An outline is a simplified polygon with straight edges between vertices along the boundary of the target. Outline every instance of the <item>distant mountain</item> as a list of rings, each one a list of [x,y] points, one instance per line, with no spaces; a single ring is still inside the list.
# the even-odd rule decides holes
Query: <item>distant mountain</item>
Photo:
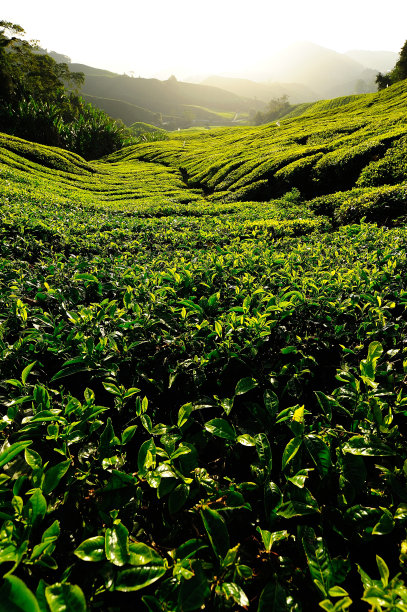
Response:
[[[349,56],[309,42],[300,42],[290,46],[254,67],[252,72],[253,78],[260,79],[264,81],[277,81],[281,83],[299,83],[314,91],[319,98],[346,95],[371,91],[376,91],[375,78],[378,69],[370,70],[363,64]]]
[[[135,78],[79,64],[72,63],[69,68],[73,71],[79,71],[85,73],[85,81],[80,93],[95,105],[107,111],[112,117],[121,119],[129,125],[137,120],[172,127],[209,123],[213,125],[230,125],[237,116],[248,116],[249,112],[263,109],[265,103],[244,97],[217,87],[182,82],[173,77],[165,81],[154,79]]]
[[[385,73],[392,69],[396,63],[399,57],[398,53],[390,51],[380,51],[358,50],[350,50],[344,54],[368,68]]]
[[[217,76],[211,76],[202,81],[202,85],[214,86],[236,94],[246,98],[254,98],[267,103],[272,99],[279,98],[287,94],[290,103],[294,104],[306,102],[314,101],[319,97],[316,93],[304,85],[297,83],[260,83],[247,79],[242,79]]]

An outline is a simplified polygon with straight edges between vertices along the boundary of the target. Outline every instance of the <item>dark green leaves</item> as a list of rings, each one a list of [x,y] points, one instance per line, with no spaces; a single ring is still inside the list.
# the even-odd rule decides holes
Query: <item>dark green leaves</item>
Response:
[[[301,446],[303,441],[302,437],[299,436],[291,439],[286,446],[283,453],[282,460],[282,469],[284,470],[286,466],[290,463],[295,456],[299,450]]]
[[[0,612],[40,612],[40,608],[35,597],[22,580],[14,575],[4,578],[4,584],[0,588]]]
[[[308,451],[318,470],[322,477],[327,474],[331,465],[331,461],[329,449],[325,443],[320,437],[315,435],[309,434],[304,438],[305,445]]]
[[[161,565],[145,565],[138,567],[132,567],[132,568],[119,571],[116,578],[114,586],[115,590],[127,592],[136,591],[146,587],[160,579],[167,571],[165,566]]]
[[[111,528],[106,529],[105,538],[105,550],[107,559],[115,565],[122,566],[128,562],[130,558],[128,536],[128,531],[124,525],[119,522]]]
[[[222,559],[226,554],[230,547],[230,543],[228,531],[226,524],[222,516],[216,511],[205,505],[201,510],[201,515],[203,522],[206,531],[214,552],[218,560]]]
[[[277,579],[274,579],[268,583],[263,590],[260,596],[257,612],[284,612],[290,609],[287,604],[287,595],[285,590],[281,584],[279,583]]]
[[[59,583],[46,587],[45,592],[46,599],[51,612],[86,612],[87,608],[85,598],[83,593],[79,586],[66,583]]]
[[[305,526],[302,530],[302,542],[307,559],[309,570],[313,581],[324,596],[328,595],[329,588],[333,585],[334,581],[333,571],[330,558],[323,541],[322,538],[317,538],[313,529]]]
[[[11,445],[0,453],[0,467],[2,467],[12,460],[18,454],[32,444],[31,440],[21,442],[17,442]]]
[[[178,598],[178,603],[179,609],[188,612],[193,612],[194,610],[198,610],[202,607],[210,593],[210,590],[208,580],[199,562],[196,562],[190,565],[193,571],[193,576],[187,580],[185,579],[182,580]]]
[[[243,395],[244,394],[248,392],[257,387],[257,381],[252,378],[248,377],[240,380],[239,381],[236,386],[235,391],[235,396]]]
[[[55,489],[58,485],[61,480],[68,470],[71,464],[71,460],[69,458],[68,460],[61,462],[54,466],[50,468],[46,471],[42,485],[42,490],[45,495],[47,495]]]
[[[103,560],[106,558],[105,551],[105,538],[102,536],[95,536],[97,537],[90,538],[84,541],[75,549],[74,554],[79,558],[85,561],[90,561],[95,562]]]
[[[205,429],[211,434],[224,439],[232,441],[236,440],[236,433],[233,426],[229,422],[224,419],[219,418],[215,418],[205,423]]]
[[[343,447],[343,451],[354,455],[371,456],[390,456],[394,454],[394,451],[386,444],[380,440],[376,439],[367,439],[365,436],[352,436],[347,443]]]

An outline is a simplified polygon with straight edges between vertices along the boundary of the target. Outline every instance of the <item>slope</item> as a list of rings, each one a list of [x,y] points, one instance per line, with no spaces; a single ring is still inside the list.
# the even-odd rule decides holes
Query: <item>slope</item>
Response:
[[[179,169],[190,186],[202,188],[209,198],[218,201],[228,201],[254,199],[263,200],[279,196],[295,186],[307,198],[355,188],[368,190],[381,184],[393,185],[399,183],[404,171],[403,159],[407,126],[406,115],[407,85],[405,81],[381,92],[335,99],[307,105],[298,110],[299,116],[281,120],[280,125],[273,124],[254,128],[234,128],[222,129],[205,134],[182,134],[165,143],[147,144],[128,148],[115,154],[108,159],[112,161],[138,159],[157,162]]]
[[[215,113],[229,112],[233,115],[238,112],[247,112],[251,109],[260,109],[264,106],[261,102],[241,97],[220,88],[181,82],[173,78],[163,81],[156,79],[132,78],[125,75],[119,75],[96,69],[80,64],[70,64],[71,70],[85,72],[85,81],[81,93],[105,109],[108,104],[113,117],[120,118],[124,121],[129,115],[129,107],[124,108],[123,103],[127,103],[144,110],[133,109],[130,122],[143,121],[142,112],[161,114],[169,117],[176,118],[179,124],[184,124],[191,106],[208,108]],[[230,124],[230,121],[218,115],[218,124]],[[205,120],[197,113],[194,118],[199,122]],[[154,123],[159,124],[160,118],[156,117]],[[120,101],[116,106],[115,100]]]

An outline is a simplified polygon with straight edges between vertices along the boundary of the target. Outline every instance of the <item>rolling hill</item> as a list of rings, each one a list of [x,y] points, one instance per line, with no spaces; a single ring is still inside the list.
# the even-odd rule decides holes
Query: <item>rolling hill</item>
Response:
[[[214,125],[230,125],[236,114],[248,116],[249,111],[263,109],[264,103],[253,99],[245,98],[216,87],[180,82],[173,78],[163,81],[156,79],[133,78],[125,75],[120,75],[79,64],[70,64],[70,70],[84,72],[85,82],[81,89],[81,94],[91,102],[107,111],[114,118],[119,118],[128,124],[138,121],[145,121],[169,128],[198,124],[208,122]]]
[[[251,70],[247,71],[247,76],[257,81],[284,84],[293,83],[307,87],[315,93],[314,99],[328,98],[351,94],[372,92],[376,90],[375,77],[380,68],[371,68],[372,56],[367,59],[367,64],[362,63],[349,54],[340,53],[328,48],[308,42],[300,42],[289,46],[269,58],[260,60]],[[373,58],[377,57],[381,61],[383,56],[373,54]],[[366,54],[362,53],[361,59],[366,58]]]
[[[231,92],[239,96],[247,98],[254,98],[267,104],[272,99],[281,97],[287,94],[290,104],[296,104],[318,100],[318,95],[306,86],[298,83],[287,83],[283,82],[267,83],[261,83],[245,79],[217,76],[213,75],[202,81],[202,85],[214,86]]]

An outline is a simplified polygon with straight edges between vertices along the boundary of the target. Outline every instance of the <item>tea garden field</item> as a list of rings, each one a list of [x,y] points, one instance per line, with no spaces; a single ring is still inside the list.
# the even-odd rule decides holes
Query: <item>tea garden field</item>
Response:
[[[304,105],[277,125],[180,132],[168,140],[130,146],[102,160],[87,162],[75,154],[0,134],[0,349],[1,353],[0,486],[0,611],[34,612],[147,610],[155,611],[234,610],[274,611],[407,610],[407,339],[407,160],[407,82],[402,82],[381,92]]]

